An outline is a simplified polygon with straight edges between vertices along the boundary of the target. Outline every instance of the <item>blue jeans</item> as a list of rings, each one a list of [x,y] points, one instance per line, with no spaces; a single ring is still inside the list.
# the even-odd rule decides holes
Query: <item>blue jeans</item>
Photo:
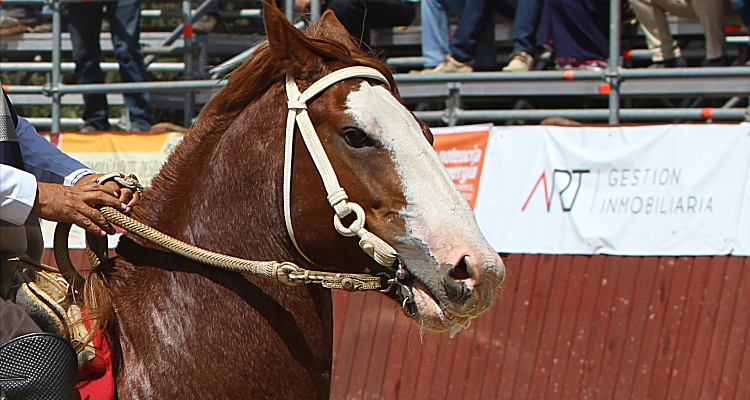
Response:
[[[103,74],[99,64],[101,58],[100,38],[102,18],[106,17],[110,23],[110,29],[115,57],[118,63],[122,82],[147,82],[148,78],[140,47],[140,0],[124,0],[116,2],[71,3],[66,6],[74,60],[76,65],[75,76],[79,84],[104,83]],[[133,130],[148,129],[153,121],[149,110],[150,98],[149,92],[123,93],[124,100],[129,112]],[[110,129],[108,121],[109,111],[105,94],[85,94],[83,119],[99,130]]]
[[[422,33],[422,51],[425,58],[425,67],[433,67],[440,63],[449,54],[459,61],[468,62],[477,58],[477,49],[482,39],[483,29],[489,28],[485,25],[493,20],[488,18],[493,10],[498,11],[514,20],[513,31],[513,52],[524,52],[532,54],[536,43],[536,34],[540,19],[542,6],[542,0],[422,0],[421,5]],[[450,29],[448,15],[449,11],[461,14],[456,30],[449,44]]]
[[[370,41],[370,29],[378,29],[410,25],[414,18],[416,13],[415,5],[410,2],[402,0],[328,0],[326,4],[327,8],[333,11],[338,19],[353,37],[369,45]]]
[[[746,0],[730,0],[732,6],[737,12],[745,25],[750,27],[750,1]]]

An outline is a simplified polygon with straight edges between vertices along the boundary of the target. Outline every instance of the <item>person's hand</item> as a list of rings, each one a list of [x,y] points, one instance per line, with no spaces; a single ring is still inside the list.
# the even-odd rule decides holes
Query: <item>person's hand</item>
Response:
[[[121,203],[126,204],[127,208],[123,211],[126,215],[130,215],[131,207],[140,200],[140,193],[139,193],[128,188],[122,187],[113,180],[105,182],[104,186],[114,191]],[[104,174],[93,174],[82,177],[76,184],[76,186],[83,185],[94,182]]]
[[[103,237],[107,234],[115,234],[115,229],[107,222],[105,218],[93,205],[98,204],[107,205],[123,212],[127,210],[128,206],[119,200],[119,194],[110,187],[98,184],[90,180],[86,183],[77,182],[76,186],[70,187],[58,184],[38,183],[38,193],[31,212],[38,217],[49,221],[70,223],[79,226],[87,231]]]

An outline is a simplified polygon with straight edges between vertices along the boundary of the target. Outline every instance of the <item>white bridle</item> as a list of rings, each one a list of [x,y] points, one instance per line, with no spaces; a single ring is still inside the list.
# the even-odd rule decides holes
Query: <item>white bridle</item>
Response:
[[[329,203],[335,211],[334,220],[334,227],[342,235],[348,237],[359,236],[359,246],[378,263],[387,267],[392,266],[397,258],[397,252],[382,239],[365,229],[365,213],[361,206],[356,203],[347,201],[348,197],[344,189],[340,186],[336,175],[307,113],[307,101],[335,83],[352,78],[363,78],[374,79],[383,83],[390,88],[389,83],[381,73],[371,67],[356,66],[341,69],[328,74],[311,85],[308,89],[301,93],[292,76],[286,75],[286,90],[288,101],[288,114],[286,128],[285,157],[283,190],[284,202],[284,214],[287,230],[295,247],[308,261],[312,262],[301,250],[295,238],[291,220],[291,184],[295,119],[300,129],[301,135],[308,150],[324,183]],[[341,219],[354,212],[357,218],[348,228],[343,225]]]

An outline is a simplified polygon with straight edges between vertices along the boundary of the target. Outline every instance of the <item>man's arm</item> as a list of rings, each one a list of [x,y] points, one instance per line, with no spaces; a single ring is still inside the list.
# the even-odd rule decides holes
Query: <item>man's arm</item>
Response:
[[[34,174],[39,182],[63,184],[67,186],[74,185],[84,176],[96,173],[76,160],[62,152],[43,137],[37,133],[36,129],[25,119],[19,116],[16,131],[26,171]]]
[[[75,186],[67,186],[51,183],[37,183],[33,175],[0,163],[0,219],[15,225],[23,225],[30,212],[40,218],[51,221],[71,223],[79,226],[88,231],[101,236],[115,233],[114,229],[99,211],[91,206],[97,204],[108,205],[123,212],[127,212],[129,208],[118,199],[118,193],[113,189],[95,182],[80,182]]]
[[[33,207],[37,192],[37,181],[33,175],[4,164],[0,164],[0,219],[14,225],[23,225],[31,211]]]
[[[19,116],[16,130],[24,164],[24,168],[35,176],[38,182],[55,183],[71,186],[85,184],[97,179],[101,175],[61,151],[39,134],[36,130],[26,119]],[[104,185],[115,191],[121,202],[131,206],[137,202],[140,197],[138,193],[134,193],[129,189],[121,188],[114,182],[109,182]]]

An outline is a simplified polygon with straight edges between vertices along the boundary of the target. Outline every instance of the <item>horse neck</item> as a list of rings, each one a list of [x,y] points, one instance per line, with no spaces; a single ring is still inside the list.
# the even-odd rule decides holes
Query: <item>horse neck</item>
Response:
[[[190,131],[168,162],[136,211],[145,223],[186,242],[215,251],[252,259],[276,259],[293,260],[295,252],[290,248],[284,227],[282,198],[283,136],[286,112],[283,91],[273,87],[267,95],[247,107],[224,132],[218,134],[210,132]]]

